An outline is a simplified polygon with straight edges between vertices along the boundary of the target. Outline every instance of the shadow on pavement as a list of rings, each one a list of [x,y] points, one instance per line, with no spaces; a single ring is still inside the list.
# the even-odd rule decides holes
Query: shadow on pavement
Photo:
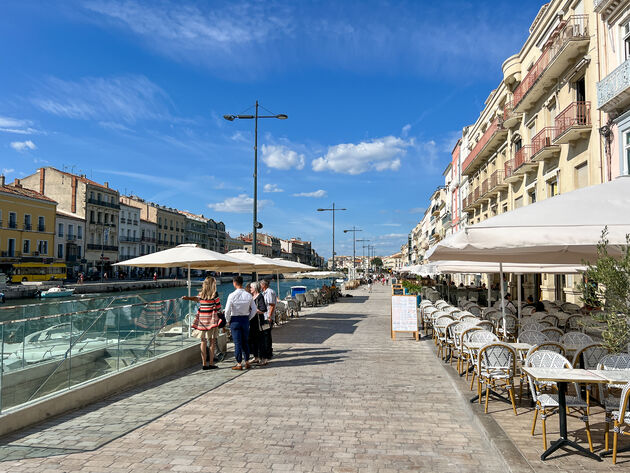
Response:
[[[355,332],[359,322],[367,316],[356,314],[316,313],[296,320],[289,326],[287,326],[273,332],[273,342],[286,343],[321,344],[336,334],[351,334]]]

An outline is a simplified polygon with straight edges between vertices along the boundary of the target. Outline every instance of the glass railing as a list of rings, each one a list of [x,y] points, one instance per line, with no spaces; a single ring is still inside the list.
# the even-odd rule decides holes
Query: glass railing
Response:
[[[193,309],[192,304],[181,299],[171,299],[121,305],[54,315],[44,315],[32,318],[0,322],[0,412],[71,388],[81,383],[110,374],[197,343],[197,339],[189,338],[188,315]]]

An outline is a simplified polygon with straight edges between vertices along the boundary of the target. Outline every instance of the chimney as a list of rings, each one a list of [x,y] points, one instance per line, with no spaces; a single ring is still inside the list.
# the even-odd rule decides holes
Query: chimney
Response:
[[[109,184],[106,180],[104,183],[104,186],[107,188],[109,188]]]
[[[39,171],[40,177],[40,188],[39,192],[44,195],[45,193],[45,168],[41,167]]]
[[[22,186],[19,179],[17,178],[15,178],[14,183],[14,187],[18,188],[22,188]]]
[[[5,184],[5,177],[4,175],[0,175],[0,186],[4,186]]]

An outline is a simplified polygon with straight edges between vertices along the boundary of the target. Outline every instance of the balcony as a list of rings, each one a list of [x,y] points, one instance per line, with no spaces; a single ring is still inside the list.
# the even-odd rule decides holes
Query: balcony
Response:
[[[120,237],[119,235],[119,242],[139,242],[141,238],[129,236],[125,236],[121,235]]]
[[[45,226],[46,225],[38,225],[38,232],[44,232],[46,231]]]
[[[481,185],[480,196],[481,197],[485,196],[488,192],[489,186],[489,180],[487,177],[482,183]]]
[[[11,229],[16,229],[18,228],[17,221],[12,221],[10,220],[8,224],[8,228]]]
[[[548,159],[557,158],[559,155],[561,150],[559,145],[553,143],[554,138],[556,135],[557,131],[555,127],[545,127],[532,138],[532,148],[531,161],[538,162]]]
[[[87,248],[88,250],[99,251],[110,251],[117,252],[118,250],[118,246],[111,245],[91,244],[87,244]]]
[[[495,170],[491,175],[489,179],[488,186],[488,194],[491,196],[507,188],[507,185],[504,180],[504,170]]]
[[[517,125],[521,122],[522,117],[522,113],[515,113],[514,108],[513,99],[505,102],[503,113],[503,126],[507,129],[511,128]]]
[[[630,58],[624,62],[597,84],[597,99],[598,109],[604,112],[609,113],[613,111],[625,109],[630,103]]]
[[[121,217],[120,220],[120,224],[126,224],[127,222],[126,218]]]
[[[533,145],[526,145],[516,151],[514,159],[511,160],[505,163],[504,170],[506,183],[511,183],[520,180],[525,173],[537,167],[537,163],[532,162],[531,158],[533,149]]]
[[[601,14],[603,19],[604,18],[611,15],[614,11],[620,7],[625,7],[625,3],[621,0],[594,0],[594,11]]]
[[[113,203],[91,198],[88,198],[87,201],[90,204],[92,204],[115,209],[120,209],[120,205],[118,204]]]
[[[77,239],[76,235],[72,234],[68,234],[66,238],[67,241],[73,241]]]
[[[156,242],[156,238],[152,237],[144,236],[142,236],[140,240],[140,241],[145,242],[155,243]]]
[[[490,156],[506,139],[508,131],[503,126],[502,118],[496,117],[493,121],[467,157],[462,167],[462,174],[469,175],[479,168],[484,161],[484,158]]]
[[[590,115],[591,111],[590,102],[582,102],[574,102],[566,108],[556,117],[555,122],[556,132],[554,136],[554,143],[559,144],[566,144],[584,138],[590,134],[592,128]]]
[[[23,226],[24,231],[31,231],[32,229],[32,224],[28,223],[25,223]]]
[[[574,15],[565,20],[562,20],[551,35],[542,52],[541,56],[531,68],[514,92],[514,111],[520,113],[528,111],[557,80],[566,69],[575,62],[576,58],[586,53],[590,40],[588,29],[588,15]]]

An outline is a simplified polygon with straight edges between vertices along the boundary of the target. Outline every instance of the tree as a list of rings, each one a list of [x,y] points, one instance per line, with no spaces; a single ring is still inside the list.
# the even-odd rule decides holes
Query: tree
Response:
[[[376,257],[371,260],[371,265],[377,268],[381,268],[383,266],[383,262],[381,258],[380,257]]]
[[[598,257],[594,265],[588,265],[583,280],[579,285],[582,295],[581,299],[584,304],[592,308],[602,307],[603,311],[594,311],[591,315],[597,322],[606,322],[606,327],[602,334],[605,346],[613,353],[625,352],[630,342],[630,235],[626,236],[626,245],[622,247],[622,258],[616,259],[608,254],[607,227],[603,232],[597,251]]]

